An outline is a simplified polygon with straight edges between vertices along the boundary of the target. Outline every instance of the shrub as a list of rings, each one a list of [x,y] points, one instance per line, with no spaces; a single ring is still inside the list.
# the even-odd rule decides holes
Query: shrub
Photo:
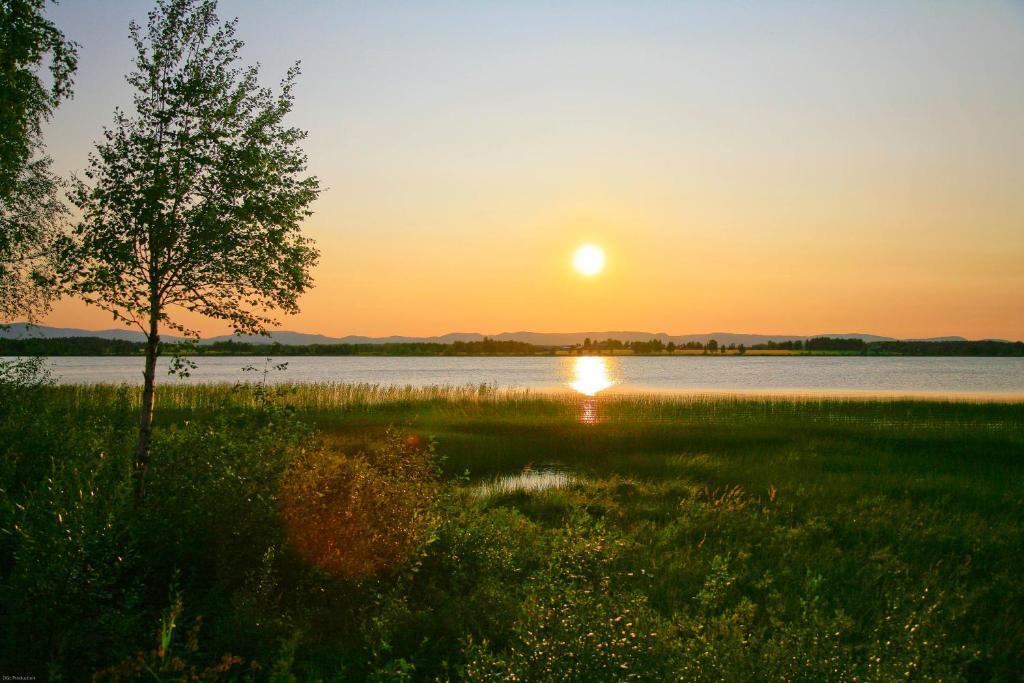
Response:
[[[277,491],[280,478],[290,460],[309,446],[311,437],[309,430],[289,414],[229,408],[208,419],[191,420],[159,430],[154,438],[152,463],[147,477],[147,492],[140,521],[152,558],[161,558],[166,571],[173,570],[175,565],[206,573],[215,572],[217,579],[229,587],[239,585],[251,567],[258,565],[267,549],[283,539],[277,515]]]
[[[629,576],[615,569],[616,564],[628,547],[623,539],[578,510],[556,537],[548,565],[532,577],[514,623],[513,636],[505,649],[495,649],[488,642],[468,643],[467,661],[462,676],[471,680],[517,681],[668,680],[677,668],[678,646],[672,635],[671,625],[649,607],[643,594],[629,586]]]
[[[0,660],[11,671],[59,676],[62,671],[87,671],[111,655],[133,645],[138,624],[134,610],[141,600],[143,579],[132,529],[128,461],[118,435],[125,427],[119,395],[109,404],[75,415],[48,401],[48,386],[6,386],[0,408],[0,606]]]
[[[182,639],[180,635],[184,608],[181,593],[174,590],[171,605],[162,615],[155,645],[152,650],[141,651],[117,664],[97,671],[92,677],[93,683],[124,683],[151,678],[161,681],[174,681],[178,683],[213,683],[217,681],[251,681],[259,669],[257,662],[246,663],[242,658],[227,654],[209,664],[199,664],[194,660],[203,658],[199,653],[199,639],[202,619],[195,620]]]
[[[281,514],[290,546],[306,561],[332,574],[350,577],[362,577],[400,565],[425,538],[433,520],[431,509],[436,490],[436,470],[430,447],[423,448],[413,437],[406,438],[389,431],[382,446],[377,450],[352,456],[319,449],[306,451],[291,463],[281,483],[279,494]]]

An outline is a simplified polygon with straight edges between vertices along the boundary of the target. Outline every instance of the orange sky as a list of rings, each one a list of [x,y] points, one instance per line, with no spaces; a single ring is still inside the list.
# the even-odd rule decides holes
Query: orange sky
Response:
[[[613,6],[567,3],[555,9],[540,3],[367,3],[360,7],[311,3],[303,9],[239,1],[222,3],[222,15],[239,15],[247,58],[261,61],[268,77],[280,74],[291,59],[304,60],[294,122],[308,129],[311,166],[327,188],[307,226],[323,252],[314,290],[302,299],[302,315],[283,321],[286,329],[337,335],[430,335],[451,332],[638,330],[679,334],[718,331],[799,334],[855,331],[905,337],[940,335],[1024,339],[1024,31],[1024,10],[1015,2],[708,4],[701,7],[639,2]],[[128,64],[127,20],[144,8],[122,1],[64,3],[52,12],[68,34],[83,44],[76,99],[61,108],[46,135],[60,170],[80,170],[92,141],[128,96],[121,77]],[[113,327],[108,315],[69,300],[58,304],[45,323],[90,328]],[[570,269],[571,252],[584,241],[603,245],[609,258],[604,274],[585,279]],[[193,321],[207,335],[228,331],[217,323]]]

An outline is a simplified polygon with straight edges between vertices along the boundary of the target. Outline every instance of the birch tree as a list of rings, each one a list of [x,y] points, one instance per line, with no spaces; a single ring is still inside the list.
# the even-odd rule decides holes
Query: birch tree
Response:
[[[133,22],[129,33],[135,48],[134,69],[126,78],[134,91],[132,111],[115,111],[113,126],[105,129],[74,195],[83,217],[74,229],[64,257],[76,267],[69,287],[86,301],[111,312],[115,319],[142,330],[146,338],[143,393],[134,466],[136,494],[142,497],[152,435],[157,362],[161,332],[168,328],[189,336],[198,336],[179,321],[181,310],[228,322],[237,333],[260,333],[274,323],[274,312],[296,313],[299,296],[311,286],[310,271],[318,259],[318,251],[299,229],[319,191],[318,179],[306,174],[307,158],[300,145],[307,133],[284,123],[292,107],[298,64],[289,69],[276,92],[260,84],[259,66],[241,64],[242,41],[236,37],[237,20],[223,21],[217,16],[215,0],[160,0],[149,14],[146,29]]]

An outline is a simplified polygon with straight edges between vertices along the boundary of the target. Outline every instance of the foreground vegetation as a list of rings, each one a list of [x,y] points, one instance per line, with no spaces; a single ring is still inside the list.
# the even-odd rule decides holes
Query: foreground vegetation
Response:
[[[455,388],[399,389],[365,386],[170,386],[161,390],[146,498],[132,500],[131,469],[140,391],[119,386],[0,388],[0,657],[6,674],[33,674],[53,680],[556,680],[1018,680],[1024,673],[1024,405],[951,402],[634,397],[597,400]]]

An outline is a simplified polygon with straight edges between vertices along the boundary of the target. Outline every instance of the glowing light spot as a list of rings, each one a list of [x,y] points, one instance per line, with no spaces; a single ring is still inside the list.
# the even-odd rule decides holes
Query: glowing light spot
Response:
[[[588,277],[593,276],[599,273],[604,269],[605,263],[605,252],[599,247],[592,244],[586,244],[579,247],[575,252],[573,256],[573,267],[581,274]]]
[[[594,396],[599,392],[614,385],[615,381],[610,376],[607,359],[600,357],[584,357],[575,357],[573,368],[574,378],[568,385],[577,392],[586,396]]]

